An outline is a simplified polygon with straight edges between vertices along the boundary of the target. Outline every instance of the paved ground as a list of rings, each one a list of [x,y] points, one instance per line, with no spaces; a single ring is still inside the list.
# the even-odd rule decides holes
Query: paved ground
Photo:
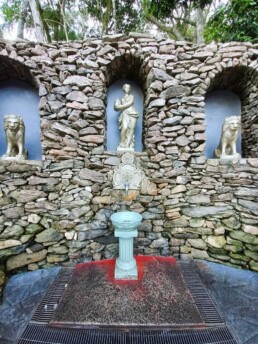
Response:
[[[202,281],[220,312],[226,323],[233,331],[240,344],[258,344],[258,273],[245,270],[237,269],[209,262],[198,261],[197,264],[200,276]]]
[[[233,268],[209,262],[197,261],[196,263],[201,279],[221,313],[226,323],[232,330],[240,344],[258,344],[258,273]],[[20,274],[12,277],[6,287],[2,304],[0,307],[0,344],[13,344],[16,338],[21,334],[32,315],[34,310],[59,271],[59,267],[46,270],[40,270],[32,272]]]
[[[0,344],[13,344],[15,339],[21,334],[32,315],[34,310],[37,306],[48,288],[60,270],[59,268],[52,268],[50,269],[38,270],[13,276],[9,281],[4,292],[3,302],[0,308]]]

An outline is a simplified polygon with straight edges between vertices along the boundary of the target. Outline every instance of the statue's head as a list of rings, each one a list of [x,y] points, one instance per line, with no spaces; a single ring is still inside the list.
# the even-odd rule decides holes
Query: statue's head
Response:
[[[130,84],[124,84],[123,87],[123,89],[125,93],[129,93],[131,91],[131,87]]]
[[[4,126],[5,130],[9,129],[12,132],[18,132],[21,127],[25,127],[24,126],[23,118],[21,116],[17,116],[17,115],[12,114],[10,115],[5,115],[4,118]]]
[[[224,129],[227,130],[236,131],[240,129],[241,123],[241,117],[239,116],[229,116],[231,117],[226,117],[224,123]]]

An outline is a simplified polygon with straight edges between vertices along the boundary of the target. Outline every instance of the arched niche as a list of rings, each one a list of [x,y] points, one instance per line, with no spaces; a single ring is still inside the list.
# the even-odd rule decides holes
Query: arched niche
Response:
[[[139,152],[144,150],[145,134],[145,113],[148,106],[146,103],[146,94],[147,89],[146,82],[149,69],[143,66],[144,55],[139,54],[120,54],[114,58],[111,62],[102,69],[105,74],[105,82],[107,98],[106,100],[107,104],[105,120],[106,134],[106,150],[111,151],[116,151],[120,138],[120,133],[118,125],[118,119],[119,113],[114,110],[114,102],[117,98],[121,99],[123,92],[122,88],[125,83],[129,83],[132,88],[132,92],[135,98],[135,107],[137,111],[139,111],[140,116],[138,120],[135,134],[136,138],[135,151]]]
[[[226,111],[231,111],[225,116],[241,114],[241,145],[242,157],[249,158],[254,158],[258,157],[258,130],[256,130],[257,125],[256,124],[258,116],[258,75],[257,71],[250,67],[239,65],[233,67],[223,68],[219,73],[217,70],[217,73],[211,81],[206,94],[206,120],[207,130],[206,135],[207,139],[206,143],[209,147],[209,120],[207,116],[207,110],[209,107],[208,102],[215,97],[212,93],[218,91],[229,92],[224,94],[229,97],[227,101],[225,99],[221,102],[231,104],[231,108],[226,108]],[[221,127],[218,133],[211,124],[211,130],[215,131],[219,141],[221,133]],[[213,106],[217,106],[218,112],[219,114],[220,101],[217,97],[217,100]],[[240,108],[242,110],[238,113],[233,113],[234,110],[238,111],[239,107],[239,100],[240,102]],[[235,100],[237,104],[233,105],[233,97]],[[208,152],[209,148],[207,146],[206,151]]]
[[[143,93],[140,87],[136,83],[131,80],[125,79],[121,79],[116,81],[109,86],[108,91],[107,99],[106,118],[107,125],[106,136],[106,147],[107,151],[116,151],[120,141],[120,133],[118,123],[118,119],[121,113],[121,111],[114,110],[114,104],[116,99],[120,99],[124,96],[123,87],[124,84],[129,84],[131,87],[131,93],[134,97],[134,107],[139,114],[139,116],[135,130],[135,151],[142,152],[142,129],[143,107]]]
[[[213,158],[214,150],[218,147],[220,140],[222,127],[226,117],[234,115],[234,116],[241,115],[241,101],[239,96],[232,91],[224,90],[216,90],[218,91],[213,91],[207,94],[205,98],[206,127],[206,138],[205,155],[209,158]],[[242,154],[241,143],[241,133],[237,140],[237,152]]]
[[[42,158],[40,136],[40,127],[39,104],[39,98],[38,91],[27,82],[22,81],[15,79],[11,79],[0,82],[0,156],[6,153],[6,144],[3,118],[5,114],[15,114],[23,117],[25,128],[25,147],[29,152],[28,160],[41,160]]]

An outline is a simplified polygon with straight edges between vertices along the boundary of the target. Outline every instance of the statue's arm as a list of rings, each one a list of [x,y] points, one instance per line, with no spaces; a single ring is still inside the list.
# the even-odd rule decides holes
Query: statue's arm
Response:
[[[132,95],[128,97],[127,101],[122,104],[118,105],[115,105],[115,110],[122,110],[126,109],[132,105],[133,105],[134,101],[134,99],[133,95]]]

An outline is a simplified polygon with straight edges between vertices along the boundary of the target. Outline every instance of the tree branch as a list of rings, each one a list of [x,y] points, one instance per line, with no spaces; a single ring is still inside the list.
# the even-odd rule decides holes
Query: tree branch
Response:
[[[166,25],[159,22],[154,16],[149,13],[144,12],[146,13],[144,13],[146,19],[157,26],[160,30],[164,31],[171,35],[177,40],[185,40],[185,39],[181,34],[175,27],[171,27],[167,26]]]
[[[69,40],[68,38],[67,27],[65,15],[65,0],[63,0],[63,2],[60,0],[59,1],[60,11],[63,24],[64,31],[67,43]]]

